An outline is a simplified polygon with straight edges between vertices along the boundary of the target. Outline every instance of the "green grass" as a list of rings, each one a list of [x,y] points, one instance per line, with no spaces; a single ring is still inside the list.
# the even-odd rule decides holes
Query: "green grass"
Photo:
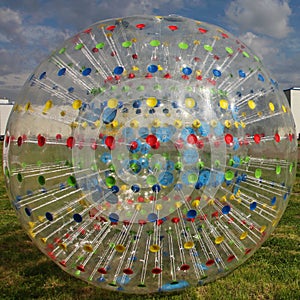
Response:
[[[229,275],[206,286],[189,289],[181,293],[141,296],[114,293],[99,289],[71,276],[62,270],[36,248],[22,229],[9,202],[5,188],[2,170],[2,158],[1,158],[0,187],[0,299],[104,299],[151,300],[156,299],[167,300],[202,299],[280,299],[295,300],[300,299],[300,172],[298,167],[297,180],[287,209],[274,233],[249,260]],[[2,153],[2,144],[0,144],[0,153]]]

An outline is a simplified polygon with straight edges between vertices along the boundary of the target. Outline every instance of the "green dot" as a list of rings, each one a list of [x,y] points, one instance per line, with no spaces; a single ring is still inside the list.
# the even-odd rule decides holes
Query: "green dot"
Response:
[[[97,164],[95,163],[94,162],[91,166],[91,170],[93,171],[97,171]]]
[[[150,40],[150,45],[154,47],[156,47],[160,45],[162,43],[158,40],[152,40],[151,42]]]
[[[132,153],[132,158],[137,160],[139,158],[139,154],[138,153],[134,153],[133,155]]]
[[[102,48],[106,45],[105,44],[104,42],[101,42],[99,43],[94,47],[98,49],[104,49]]]
[[[74,48],[75,50],[79,50],[83,48],[84,46],[84,44],[82,43],[77,44]]]
[[[116,181],[114,177],[113,176],[109,176],[105,178],[106,185],[109,187],[111,187],[115,185]]]
[[[170,158],[170,154],[166,152],[165,151],[162,155],[164,158],[168,160]]]
[[[162,87],[160,84],[155,84],[153,88],[154,90],[159,91],[163,88]]]
[[[260,59],[255,55],[253,56],[256,61],[259,62],[260,62]]]
[[[141,85],[137,87],[137,90],[140,91],[144,91],[145,87],[142,85]]]
[[[214,164],[215,164],[215,167],[220,167],[221,163],[219,160],[216,160]]]
[[[182,163],[181,162],[177,162],[176,164],[175,162],[175,169],[177,170],[181,170],[182,168]]]
[[[109,167],[109,169],[111,172],[115,172],[116,170],[115,165],[111,164]]]
[[[161,169],[161,164],[159,163],[155,163],[154,168],[156,171],[162,170]]]
[[[183,50],[184,50],[188,49],[189,45],[186,43],[182,42],[181,41],[178,45],[179,48]]]
[[[289,166],[289,171],[290,173],[294,170],[293,169],[294,166],[292,162]]]
[[[205,44],[207,45],[204,45],[203,47],[206,51],[211,52],[213,51],[213,47],[209,45]]]
[[[10,173],[8,168],[6,166],[5,169],[5,176],[9,178],[10,178]]]
[[[153,175],[149,175],[146,179],[147,184],[151,186],[157,183],[157,180],[155,176]]]
[[[111,248],[115,248],[115,243],[109,243],[109,247]]]
[[[198,179],[198,176],[196,174],[192,173],[193,174],[189,174],[188,177],[188,182],[192,184],[196,183]]]
[[[132,43],[131,41],[126,41],[122,43],[122,47],[127,48],[131,47]]]
[[[68,177],[67,182],[69,185],[70,186],[74,187],[76,184],[76,178],[75,177],[71,175],[71,176]]]
[[[204,167],[204,162],[203,161],[199,161],[197,164],[198,168],[201,169]]]
[[[234,177],[234,172],[231,170],[227,170],[225,173],[225,179],[229,181],[233,179]]]
[[[111,86],[110,90],[112,91],[116,91],[117,90],[117,86],[113,85],[114,86]]]
[[[126,87],[125,85],[122,89],[122,92],[128,92],[130,89],[130,87],[126,85]]]
[[[66,49],[65,47],[64,47],[60,49],[58,53],[61,54],[65,53]]]
[[[245,51],[242,52],[244,57],[249,58],[251,56]]]
[[[75,273],[75,275],[79,276],[81,273],[81,271],[80,270],[76,270]]]
[[[262,170],[258,168],[258,169],[255,170],[255,178],[259,179],[260,177],[261,179],[262,171]]]
[[[233,48],[227,47],[225,49],[227,53],[231,55],[231,53],[232,55],[234,51],[231,49]]]
[[[281,166],[277,165],[276,168],[276,173],[278,176],[281,172]]]
[[[245,162],[248,163],[250,162],[250,156],[246,156],[245,158]]]
[[[44,176],[42,175],[41,174],[38,178],[38,181],[40,185],[44,185],[46,181]]]
[[[234,162],[234,160],[232,159],[230,159],[228,164],[229,166],[233,166]]]

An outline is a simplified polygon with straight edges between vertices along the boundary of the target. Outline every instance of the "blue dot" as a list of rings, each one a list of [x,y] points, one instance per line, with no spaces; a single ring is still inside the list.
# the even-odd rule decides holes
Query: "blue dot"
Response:
[[[73,215],[73,219],[78,223],[82,222],[82,216],[79,214],[77,213]]]
[[[139,186],[135,184],[136,185],[133,185],[131,186],[131,190],[135,193],[136,193],[140,191],[140,187]]]
[[[121,75],[123,73],[124,69],[122,66],[117,66],[114,70],[114,74],[119,75]]]
[[[157,194],[161,189],[161,187],[157,184],[156,184],[152,186],[152,191],[156,192]]]
[[[48,219],[46,220],[53,221],[54,218],[53,217],[52,213],[48,212],[46,212],[45,217]]]
[[[147,218],[149,222],[154,222],[158,220],[158,218],[157,214],[153,213],[150,213]]]
[[[239,70],[238,72],[240,77],[243,78],[247,77],[246,76],[246,74],[243,70]]]
[[[115,213],[111,213],[109,216],[109,220],[114,223],[117,223],[119,220],[119,215]]]
[[[25,214],[26,212],[27,216],[31,216],[32,210],[30,208],[26,207],[25,210]]]
[[[92,71],[91,68],[87,68],[83,70],[82,73],[83,76],[88,76],[91,72]]]
[[[139,108],[141,105],[141,101],[139,100],[135,100],[132,105],[134,108]]]
[[[271,205],[275,205],[276,201],[277,200],[275,196],[271,199]]]
[[[66,68],[63,68],[59,70],[57,74],[58,76],[62,76],[65,75],[66,71]]]
[[[182,72],[186,75],[190,75],[192,73],[192,69],[188,67],[186,67],[182,69]]]
[[[190,210],[188,211],[186,216],[188,217],[186,218],[193,219],[197,216],[197,214],[196,210]]]
[[[252,202],[249,206],[250,210],[255,210],[257,206],[257,202]]]
[[[148,69],[148,72],[153,73],[157,72],[158,70],[158,66],[154,65],[149,65],[147,69]]]
[[[229,205],[225,205],[222,209],[222,213],[224,214],[228,214],[230,212],[231,208]]]
[[[115,185],[111,187],[111,191],[115,194],[119,192],[119,187]]]
[[[259,74],[258,76],[258,80],[264,82],[265,80],[265,79],[262,74]]]
[[[168,186],[173,183],[174,177],[172,173],[170,172],[163,172],[159,174],[158,179],[159,183],[163,186]]]
[[[46,72],[44,72],[40,74],[39,79],[40,80],[47,78],[46,77]]]
[[[220,71],[216,69],[214,69],[213,72],[214,76],[219,77],[222,75],[221,71]]]
[[[73,87],[69,87],[68,90],[69,93],[73,93],[74,92],[74,88]]]

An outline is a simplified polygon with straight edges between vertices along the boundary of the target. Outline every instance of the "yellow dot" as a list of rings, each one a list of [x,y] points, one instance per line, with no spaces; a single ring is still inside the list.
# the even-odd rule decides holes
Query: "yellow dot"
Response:
[[[260,229],[259,231],[262,233],[266,230],[267,226],[265,225],[263,225]]]
[[[82,101],[78,99],[74,101],[72,105],[73,109],[77,110],[78,109],[82,106]]]
[[[126,248],[125,247],[125,246],[121,244],[117,244],[115,247],[115,250],[120,253],[124,252]]]
[[[239,128],[239,124],[240,125],[238,121],[235,121],[234,124],[236,128]]]
[[[128,188],[127,185],[121,185],[121,190],[123,191],[127,191]]]
[[[240,236],[240,240],[244,240],[248,235],[248,233],[247,232],[243,232]]]
[[[217,126],[218,122],[215,120],[211,120],[211,121],[210,123],[211,127],[215,128]]]
[[[215,203],[214,199],[209,199],[208,203],[209,205],[213,205]]]
[[[192,124],[193,127],[195,128],[199,128],[201,125],[201,123],[199,119],[195,119]]]
[[[48,242],[47,241],[47,238],[46,237],[44,238],[39,239],[44,243]]]
[[[66,114],[66,112],[65,111],[61,111],[60,114],[63,118]]]
[[[29,234],[31,238],[35,238],[36,234],[31,230],[29,230],[28,233]]]
[[[282,110],[285,114],[287,111],[287,110],[285,106],[283,104],[282,106]]]
[[[134,121],[133,119],[130,123],[130,126],[134,128],[138,128],[139,124],[139,122],[138,121],[134,119]]]
[[[155,119],[152,123],[154,127],[158,127],[162,124],[161,123],[159,119]]]
[[[256,114],[260,117],[262,117],[263,113],[260,111]]]
[[[188,241],[184,243],[184,249],[192,249],[194,246],[194,242],[190,241]]]
[[[195,40],[193,41],[194,45],[200,45],[200,41],[199,40]]]
[[[149,97],[148,99],[147,97],[146,104],[150,107],[155,107],[157,104],[157,99],[154,97]]]
[[[275,107],[273,103],[271,102],[269,102],[269,109],[273,112],[275,109]]]
[[[242,117],[246,117],[247,113],[246,115],[246,112],[242,112],[241,115]]]
[[[231,122],[229,120],[225,120],[224,124],[226,128],[230,128],[231,126]]]
[[[31,222],[28,222],[29,227],[32,229],[35,227],[35,223],[30,221]]]
[[[59,245],[65,252],[67,249],[67,244],[65,243],[59,243]]]
[[[136,210],[139,211],[142,209],[142,205],[140,204],[136,204],[135,207]]]
[[[98,120],[94,122],[95,127],[98,127],[96,128],[100,127],[101,123],[100,120]]]
[[[159,251],[160,250],[160,246],[156,244],[153,244],[152,246],[151,244],[149,248],[150,252],[155,253]]]
[[[83,249],[87,252],[93,252],[93,248],[91,244],[85,244],[83,247]]]
[[[188,108],[193,108],[195,105],[196,104],[194,99],[192,98],[186,98],[185,101],[185,106]]]
[[[256,105],[256,104],[253,100],[249,100],[248,103],[249,108],[251,109],[255,109]]]
[[[240,123],[242,128],[245,128],[246,126],[246,125],[242,120]]]
[[[158,209],[158,211],[162,209],[164,207],[160,204],[157,204],[155,207],[157,211]]]
[[[227,199],[225,195],[221,197],[220,201],[223,202],[227,202]]]
[[[134,71],[138,71],[140,69],[136,66],[132,66],[132,70]]]
[[[31,103],[29,102],[25,104],[27,105],[24,106],[25,111],[27,111],[31,109]]]
[[[235,197],[233,193],[230,197],[230,200],[235,200]]]
[[[117,128],[119,126],[119,122],[116,120],[114,120],[114,121],[110,123],[112,128]]]
[[[228,108],[228,101],[224,99],[221,99],[219,102],[220,107],[225,110],[229,109]]]
[[[108,100],[107,105],[109,108],[116,108],[118,104],[118,100],[116,98],[112,98]]]
[[[164,68],[160,65],[156,66],[158,67],[158,71],[162,71],[163,69]]]
[[[177,128],[181,128],[182,126],[182,121],[178,119],[174,121],[174,126]]]
[[[41,222],[44,222],[45,221],[45,217],[43,216],[38,216],[38,220]]]
[[[195,72],[196,76],[201,76],[202,75],[202,71],[200,70],[196,70]]]
[[[175,201],[175,206],[176,208],[180,208],[182,205],[182,203],[178,201],[176,203]]]
[[[215,244],[217,244],[217,245],[222,243],[224,241],[224,237],[223,236],[219,236],[215,238]]]
[[[191,204],[193,205],[191,206],[195,208],[198,207],[200,204],[200,200],[196,199],[197,200],[193,200]]]

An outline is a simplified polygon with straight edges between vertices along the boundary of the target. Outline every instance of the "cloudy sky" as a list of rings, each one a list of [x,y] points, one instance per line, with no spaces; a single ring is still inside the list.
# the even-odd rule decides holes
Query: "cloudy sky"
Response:
[[[33,72],[36,67],[50,52],[58,47],[64,40],[98,21],[111,18],[141,14],[165,15],[174,14],[218,25],[236,35],[262,58],[266,67],[279,82],[282,89],[286,89],[300,85],[300,0],[294,0],[105,0],[2,0],[0,6],[0,97],[6,97],[14,100],[28,76]]]

